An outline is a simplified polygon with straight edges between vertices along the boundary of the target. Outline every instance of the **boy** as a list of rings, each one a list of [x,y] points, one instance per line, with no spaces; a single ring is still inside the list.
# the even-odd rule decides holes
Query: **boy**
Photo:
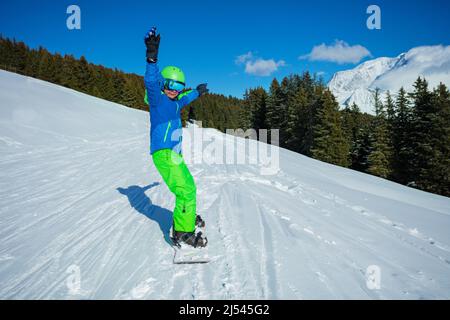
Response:
[[[181,109],[200,96],[208,92],[207,84],[201,84],[194,90],[185,90],[185,75],[179,68],[172,66],[164,68],[160,74],[157,62],[160,39],[160,34],[156,35],[156,30],[154,26],[145,37],[147,64],[145,78],[146,96],[149,104],[151,125],[151,153],[155,166],[170,190],[176,197],[176,202],[173,214],[173,231],[172,236],[175,242],[183,242],[194,247],[206,247],[207,239],[203,237],[201,232],[195,234],[195,226],[204,227],[205,223],[196,212],[196,187],[193,178],[184,162],[181,152],[182,136]]]

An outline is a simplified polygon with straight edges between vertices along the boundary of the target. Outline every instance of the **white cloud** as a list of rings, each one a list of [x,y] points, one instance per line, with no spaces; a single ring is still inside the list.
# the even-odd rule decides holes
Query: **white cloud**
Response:
[[[236,57],[235,62],[238,66],[239,65],[245,64],[245,72],[252,75],[259,76],[270,76],[274,72],[278,70],[278,68],[286,65],[284,60],[275,61],[274,59],[267,59],[267,60],[260,58],[255,57],[251,51],[247,53]]]
[[[250,50],[248,53],[239,56],[235,59],[235,63],[239,65],[242,64],[246,63],[248,61],[253,59],[253,54]]]
[[[272,59],[266,60],[262,59],[258,59],[254,61],[248,61],[246,64],[245,71],[246,73],[258,76],[269,76],[274,72],[278,70],[279,69],[277,68],[285,65],[285,61],[281,60],[277,62]]]
[[[370,57],[371,55],[370,51],[364,47],[360,45],[355,45],[351,46],[344,41],[340,40],[336,40],[334,44],[330,45],[329,46],[323,43],[321,45],[315,46],[309,54],[305,55],[299,57],[299,59],[308,59],[311,61],[325,61],[334,62],[340,64],[351,63],[355,64],[359,62],[366,57]]]
[[[402,86],[408,90],[413,90],[413,85],[418,76],[425,77],[429,84],[429,88],[434,88],[441,82],[450,86],[450,46],[437,45],[435,46],[424,46],[413,48],[403,55],[400,55],[399,60],[395,67],[388,72],[380,76],[372,83],[371,87],[378,87],[383,90],[390,90],[394,92],[398,91]]]

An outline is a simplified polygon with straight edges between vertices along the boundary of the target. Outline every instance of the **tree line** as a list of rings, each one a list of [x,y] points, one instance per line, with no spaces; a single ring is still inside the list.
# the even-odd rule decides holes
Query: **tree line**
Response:
[[[280,146],[316,159],[374,175],[423,190],[443,195],[450,196],[450,97],[448,88],[442,83],[435,89],[429,89],[427,81],[419,77],[415,83],[413,92],[407,93],[402,87],[394,97],[389,91],[383,98],[377,88],[374,93],[375,116],[362,113],[356,103],[341,110],[334,96],[321,80],[307,72],[300,75],[293,75],[286,77],[280,82],[274,78],[268,92],[260,87],[246,91],[242,118],[244,128],[266,129],[279,128]]]
[[[17,73],[51,82],[60,85],[97,97],[131,107],[144,110],[148,108],[143,101],[144,93],[144,87],[142,77],[135,74],[124,73],[122,71],[88,63],[83,55],[78,59],[71,55],[61,55],[57,53],[53,54],[41,47],[37,49],[31,49],[22,42],[6,39],[0,36],[0,67]]]
[[[213,127],[223,132],[227,129],[279,129],[280,146],[316,159],[381,177],[423,190],[450,196],[450,96],[447,87],[441,83],[436,89],[430,89],[426,80],[418,77],[413,92],[408,93],[402,88],[395,96],[388,92],[383,98],[377,89],[374,94],[376,116],[362,113],[355,103],[341,110],[333,95],[320,78],[306,72],[300,75],[291,75],[282,79],[281,83],[274,78],[268,91],[260,87],[248,89],[242,99],[216,94],[208,94],[196,100],[184,109],[182,115],[183,124],[190,120],[201,120],[204,127]],[[87,62],[83,56],[78,59],[71,55],[52,54],[42,47],[31,49],[22,42],[7,39],[0,36],[0,64],[1,68],[44,80],[130,107],[148,111],[148,107],[144,102],[145,91],[143,77]]]

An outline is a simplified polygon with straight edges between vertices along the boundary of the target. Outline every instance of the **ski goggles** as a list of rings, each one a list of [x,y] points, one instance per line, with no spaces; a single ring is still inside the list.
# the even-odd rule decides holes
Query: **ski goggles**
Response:
[[[171,79],[166,79],[164,82],[164,89],[172,91],[175,91],[180,92],[184,90],[185,86],[185,84],[181,82],[176,81]]]

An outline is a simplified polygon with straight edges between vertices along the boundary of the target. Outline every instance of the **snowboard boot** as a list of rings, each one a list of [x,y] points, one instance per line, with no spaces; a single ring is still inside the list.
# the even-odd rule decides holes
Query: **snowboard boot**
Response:
[[[205,226],[205,222],[201,217],[200,215],[196,215],[196,220],[195,224],[197,228],[204,228]]]
[[[196,248],[206,247],[207,243],[208,242],[206,237],[202,237],[202,232],[198,232],[196,235],[194,232],[182,232],[174,231],[173,234],[174,240],[178,243],[184,243],[193,247]]]

